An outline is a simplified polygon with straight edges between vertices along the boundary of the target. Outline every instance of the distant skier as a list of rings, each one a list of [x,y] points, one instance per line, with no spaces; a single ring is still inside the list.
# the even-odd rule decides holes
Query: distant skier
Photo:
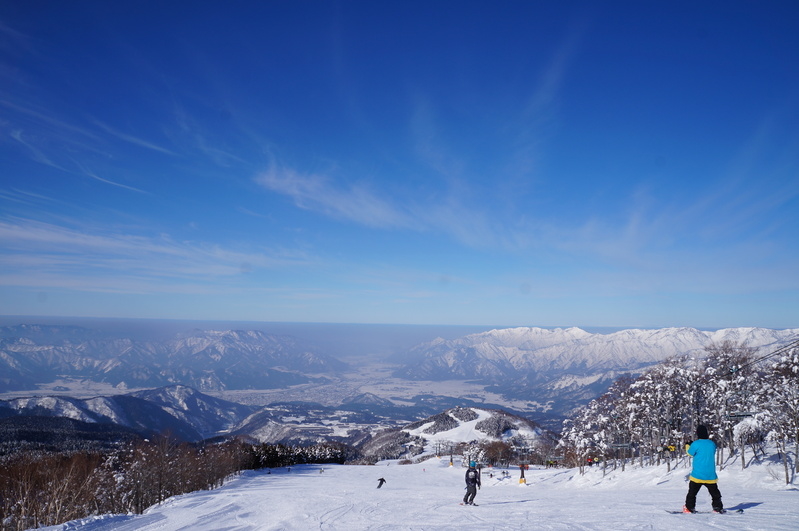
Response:
[[[696,430],[697,438],[686,450],[693,458],[693,465],[691,474],[689,478],[689,488],[683,509],[684,513],[694,513],[697,495],[703,484],[711,494],[713,511],[720,514],[724,512],[720,491],[717,485],[717,477],[715,465],[716,444],[709,437],[707,427],[703,425],[699,425]]]
[[[377,487],[378,489],[382,487],[384,483],[388,482],[383,478],[382,477],[378,479],[378,485]]]
[[[476,468],[476,464],[475,461],[471,461],[465,475],[466,489],[466,493],[463,499],[463,505],[474,505],[474,499],[478,490],[481,486],[480,473]]]

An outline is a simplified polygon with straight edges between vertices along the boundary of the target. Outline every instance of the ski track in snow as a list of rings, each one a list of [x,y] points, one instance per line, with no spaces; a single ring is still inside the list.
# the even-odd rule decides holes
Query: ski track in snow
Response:
[[[603,479],[601,467],[589,468],[584,476],[572,469],[531,469],[526,472],[527,484],[519,484],[519,469],[510,469],[511,478],[488,477],[491,469],[484,469],[483,485],[476,498],[477,507],[459,505],[464,493],[464,467],[448,467],[448,457],[413,465],[381,464],[374,466],[323,465],[303,465],[290,468],[244,472],[219,489],[192,493],[172,498],[140,515],[105,515],[45,528],[51,531],[207,531],[316,530],[329,531],[382,530],[407,531],[476,529],[485,530],[669,530],[796,530],[799,526],[799,490],[774,479],[765,465],[755,465],[744,471],[728,469],[720,471],[720,487],[727,510],[745,509],[744,514],[670,514],[665,511],[681,509],[687,490],[684,467],[667,474],[665,466],[610,472]],[[699,493],[697,510],[710,512],[710,498],[705,489]],[[375,487],[380,476],[388,481],[380,490]]]

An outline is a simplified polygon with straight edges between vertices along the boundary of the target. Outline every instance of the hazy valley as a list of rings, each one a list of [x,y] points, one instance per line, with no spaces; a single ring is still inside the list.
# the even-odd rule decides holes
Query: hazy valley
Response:
[[[259,440],[289,440],[331,436],[345,441],[380,427],[393,427],[463,405],[510,411],[558,432],[562,421],[573,409],[600,395],[621,374],[638,372],[676,354],[702,357],[705,346],[726,341],[746,344],[766,352],[794,339],[799,331],[743,328],[708,331],[680,328],[593,333],[577,328],[558,329],[524,328],[486,330],[457,336],[458,328],[445,330],[449,337],[423,337],[440,330],[342,325],[272,326],[283,333],[287,330],[299,335],[270,332],[267,323],[259,330],[208,329],[160,330],[158,336],[82,326],[22,324],[0,327],[0,397],[16,411],[50,411],[51,415],[94,421],[98,418],[83,417],[67,404],[90,399],[105,408],[119,396],[137,399],[153,395],[158,388],[197,390],[204,397],[202,405],[154,400],[158,407],[180,420],[181,415],[207,417],[172,429],[194,439],[233,433],[256,436]],[[225,409],[238,412],[222,422]],[[225,401],[211,406],[207,403],[212,397]],[[24,401],[24,397],[56,397]],[[130,427],[148,428],[133,422]],[[256,416],[246,423],[249,413]]]

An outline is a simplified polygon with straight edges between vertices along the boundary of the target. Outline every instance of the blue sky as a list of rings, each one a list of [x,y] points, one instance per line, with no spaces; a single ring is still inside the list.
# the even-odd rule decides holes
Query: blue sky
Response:
[[[734,2],[413,2],[51,2],[33,1],[0,3],[0,314],[364,323],[650,327],[799,326],[799,2]]]

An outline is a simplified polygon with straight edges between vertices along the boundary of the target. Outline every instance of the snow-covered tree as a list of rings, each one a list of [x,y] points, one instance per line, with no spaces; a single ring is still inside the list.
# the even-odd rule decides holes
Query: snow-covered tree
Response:
[[[752,414],[753,404],[755,400],[755,390],[757,386],[757,377],[752,360],[755,350],[743,343],[739,344],[729,341],[725,341],[719,344],[712,344],[705,348],[707,355],[704,361],[703,383],[707,401],[707,412],[709,424],[716,427],[722,438],[717,456],[720,464],[724,459],[724,448],[726,444],[732,452],[737,445],[733,434],[733,427],[744,418]],[[739,444],[739,449],[743,452],[745,447]],[[741,461],[745,461],[743,454]]]
[[[794,473],[799,473],[799,348],[793,348],[781,357],[777,362],[773,363],[763,380],[760,390],[760,394],[770,416],[768,438],[776,443],[782,457],[785,474],[786,485],[792,482],[788,461],[789,446],[793,441],[794,449]]]
[[[683,444],[693,439],[697,423],[706,424],[719,443],[718,461],[723,462],[725,448],[738,452],[743,467],[747,466],[747,454],[750,448],[753,456],[764,453],[764,443],[767,439],[775,442],[782,457],[788,484],[792,481],[789,466],[789,453],[793,453],[796,464],[792,473],[799,472],[799,397],[799,346],[795,344],[776,352],[783,356],[767,368],[761,363],[771,355],[754,360],[754,350],[744,344],[726,343],[708,346],[705,359],[689,359],[684,356],[673,357],[652,368],[634,380],[619,380],[602,396],[576,411],[564,424],[560,445],[570,459],[570,465],[582,467],[587,457],[594,455],[616,462],[621,453],[622,469],[631,444],[641,465],[648,463],[658,464],[665,458],[670,467],[674,458],[682,455]]]
[[[485,450],[481,445],[476,442],[465,445],[462,452],[462,466],[468,466],[471,461],[473,461],[478,464],[486,463]]]

